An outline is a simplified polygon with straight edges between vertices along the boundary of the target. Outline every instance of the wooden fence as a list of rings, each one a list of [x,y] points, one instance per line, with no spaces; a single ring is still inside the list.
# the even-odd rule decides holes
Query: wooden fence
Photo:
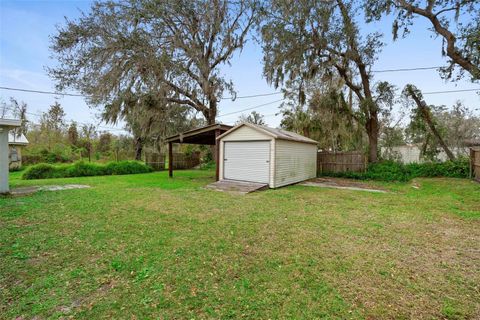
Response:
[[[177,170],[180,169],[190,169],[195,167],[200,164],[200,152],[195,152],[190,154],[180,153],[173,153],[173,169]],[[146,164],[151,166],[155,171],[159,171],[164,170],[168,167],[165,153],[145,153],[145,160]]]
[[[145,153],[145,163],[150,166],[156,171],[166,170],[165,169],[165,154],[163,153]]]
[[[346,152],[322,152],[317,153],[317,174],[326,173],[351,172],[363,172],[366,170],[367,164],[366,158],[363,152],[358,151]]]
[[[479,182],[480,182],[480,147],[474,147],[470,149],[470,153],[471,157],[470,158],[470,177],[474,179]]]

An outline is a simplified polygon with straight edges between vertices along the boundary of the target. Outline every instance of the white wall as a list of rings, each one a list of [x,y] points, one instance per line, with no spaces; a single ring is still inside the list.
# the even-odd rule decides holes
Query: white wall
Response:
[[[421,152],[420,148],[416,145],[406,145],[404,146],[392,147],[390,151],[399,156],[401,162],[406,164],[411,163],[421,163],[425,161],[420,157]],[[468,148],[463,149],[453,148],[451,150],[455,155],[462,154],[468,157]],[[440,161],[447,161],[448,157],[442,149],[436,158]],[[381,150],[383,156],[387,150],[383,147]]]
[[[8,176],[9,174],[9,157],[8,134],[8,129],[0,127],[0,194],[9,192]]]
[[[273,138],[269,135],[263,133],[257,130],[251,128],[247,126],[243,126],[230,133],[221,139],[223,141],[238,141],[261,140],[270,140]]]
[[[274,188],[279,187],[316,177],[317,161],[317,145],[276,139],[275,142],[275,167]]]

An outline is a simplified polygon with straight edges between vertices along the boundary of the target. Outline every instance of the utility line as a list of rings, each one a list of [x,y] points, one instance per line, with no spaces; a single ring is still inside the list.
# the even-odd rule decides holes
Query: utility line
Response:
[[[473,89],[468,89],[450,90],[441,91],[427,92],[421,92],[423,95],[434,94],[453,93],[458,92],[465,92],[476,91],[480,91],[480,88],[471,88]]]
[[[100,129],[106,130],[119,131],[124,131],[126,132],[127,130],[119,128],[105,126],[97,125],[93,123],[88,123],[80,122],[72,120],[65,120],[66,123],[70,124],[75,123],[81,125],[93,125]],[[26,114],[41,118],[42,114],[35,113],[29,112],[25,112]],[[14,111],[18,108],[9,107],[6,107],[5,110],[9,110]],[[40,125],[38,123],[30,122],[36,125]]]
[[[18,91],[22,92],[42,94],[55,95],[67,96],[78,97],[88,98],[91,96],[79,94],[64,92],[58,92],[38,90],[27,89],[23,88],[19,88],[0,86],[0,89],[4,90],[13,91]],[[270,96],[275,95],[282,94],[282,92],[274,92],[270,93],[265,93],[243,96],[239,96],[223,97],[220,99],[225,100],[230,100],[243,99],[259,97]]]
[[[395,72],[399,72],[416,71],[429,70],[441,68],[443,66],[435,66],[431,67],[425,67],[407,68],[392,69],[378,70],[372,70],[373,73],[380,73]]]
[[[233,112],[222,114],[216,117],[218,118],[234,114],[240,113],[246,111],[256,109],[265,106],[280,102],[286,100],[284,99],[281,99],[274,101],[258,105],[250,107],[240,110]]]
[[[90,97],[87,95],[65,92],[59,92],[39,90],[28,89],[3,86],[0,86],[0,89],[4,90],[25,92],[30,93],[67,96],[88,98]],[[400,72],[417,71],[437,69],[443,66],[432,66],[430,67],[422,67],[406,68],[390,69],[376,70],[372,70],[373,73],[381,73]],[[274,92],[270,93],[263,93],[250,95],[240,96],[222,97],[221,100],[229,100],[244,99],[282,94],[282,92]]]

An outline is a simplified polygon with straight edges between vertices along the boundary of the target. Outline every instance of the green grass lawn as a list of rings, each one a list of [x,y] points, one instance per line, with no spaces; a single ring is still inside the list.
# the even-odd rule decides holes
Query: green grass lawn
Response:
[[[166,172],[136,175],[25,181],[19,179],[21,173],[12,173],[12,186],[77,183],[91,185],[90,189],[43,192],[20,198],[0,198],[0,319],[65,318],[85,319],[104,318],[128,319],[229,318],[273,319],[280,318],[374,319],[480,319],[480,184],[460,179],[418,179],[419,190],[410,184],[380,184],[392,192],[384,194],[310,187],[293,186],[241,196],[206,190],[201,187],[214,180],[214,171],[175,171],[175,178],[169,179]]]

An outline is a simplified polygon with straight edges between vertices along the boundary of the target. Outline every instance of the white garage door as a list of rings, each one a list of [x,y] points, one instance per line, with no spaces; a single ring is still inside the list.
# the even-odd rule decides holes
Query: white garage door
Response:
[[[226,179],[265,183],[269,183],[270,159],[270,141],[238,141],[233,142],[224,142],[224,178]]]

